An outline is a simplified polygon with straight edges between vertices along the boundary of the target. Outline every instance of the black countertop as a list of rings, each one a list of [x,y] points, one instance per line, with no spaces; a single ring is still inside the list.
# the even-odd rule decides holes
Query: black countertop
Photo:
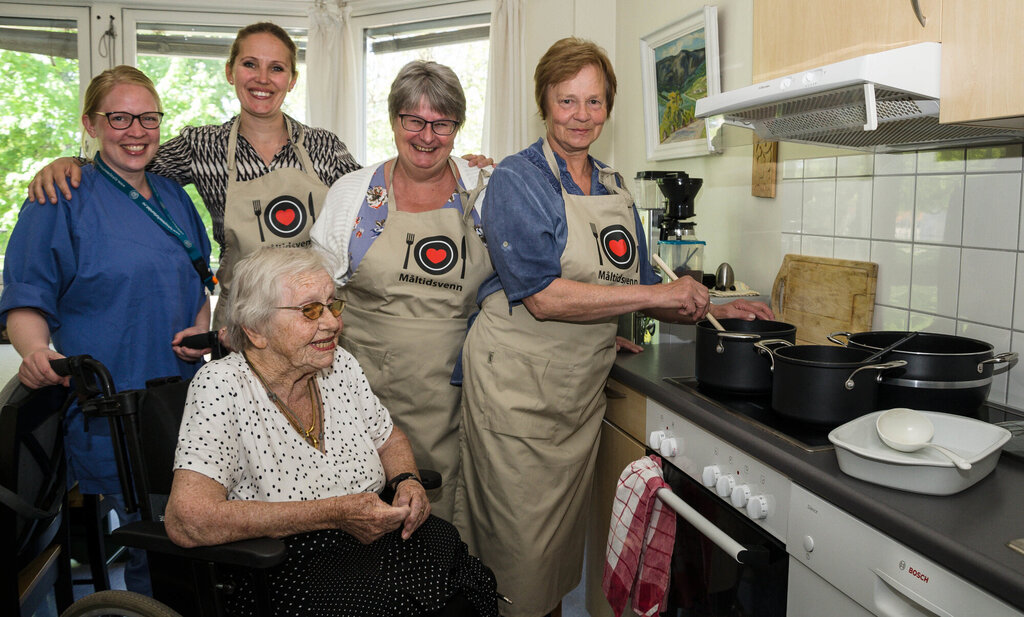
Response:
[[[1003,454],[994,472],[973,486],[949,497],[922,495],[879,486],[850,477],[840,471],[834,450],[808,452],[736,416],[694,390],[667,383],[664,378],[693,376],[693,343],[653,344],[640,354],[620,353],[610,376],[653,399],[761,461],[817,495],[1019,609],[1024,610],[1024,556],[1006,545],[1012,540],[1024,537],[1024,462]]]

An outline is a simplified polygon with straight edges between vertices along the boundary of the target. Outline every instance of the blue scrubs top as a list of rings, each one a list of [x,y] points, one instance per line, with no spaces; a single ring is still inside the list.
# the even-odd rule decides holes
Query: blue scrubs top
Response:
[[[483,206],[483,228],[495,272],[482,284],[477,298],[479,303],[493,293],[503,288],[511,305],[520,304],[521,300],[543,290],[555,279],[561,277],[561,257],[567,241],[567,226],[564,201],[560,187],[543,155],[542,138],[526,149],[503,159],[491,175]],[[638,213],[634,210],[641,284],[657,284],[662,280],[650,265],[645,235]],[[573,180],[564,160],[556,153],[555,158],[558,165],[562,184],[569,194],[584,195],[582,191]],[[607,195],[608,191],[599,181],[598,169],[606,166],[592,157],[591,195]]]
[[[0,320],[5,324],[9,310],[22,307],[36,308],[46,317],[55,350],[66,356],[88,354],[103,363],[112,374],[117,390],[144,388],[147,379],[178,375],[188,380],[202,363],[185,363],[174,354],[170,344],[174,334],[192,325],[205,300],[204,288],[181,243],[158,227],[145,213],[92,166],[86,166],[72,200],[61,198],[56,206],[25,201],[6,251],[3,275],[4,288],[0,301]],[[66,446],[72,478],[77,480],[83,493],[120,493],[106,419],[89,421],[87,426],[76,404],[69,412],[66,422]],[[187,194],[174,181],[152,174],[146,177],[174,219],[208,260],[211,246],[202,222]]]

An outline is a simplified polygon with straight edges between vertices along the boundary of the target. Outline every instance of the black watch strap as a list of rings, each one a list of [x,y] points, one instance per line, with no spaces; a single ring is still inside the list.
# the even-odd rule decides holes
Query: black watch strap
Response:
[[[405,480],[411,479],[421,484],[422,486],[422,482],[416,474],[409,472],[405,472],[399,474],[387,482],[387,486],[393,490],[397,490],[398,485]]]

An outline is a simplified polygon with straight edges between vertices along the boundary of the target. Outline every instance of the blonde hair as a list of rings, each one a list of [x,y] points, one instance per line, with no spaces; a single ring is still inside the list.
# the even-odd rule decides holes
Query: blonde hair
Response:
[[[240,52],[241,42],[250,35],[261,33],[271,34],[280,40],[290,52],[291,74],[294,79],[298,74],[297,64],[298,60],[298,50],[294,41],[282,27],[271,22],[258,22],[242,28],[238,31],[230,49],[227,66],[232,68]]]
[[[611,114],[617,85],[617,81],[611,62],[603,49],[593,42],[575,37],[567,37],[555,42],[545,53],[537,64],[534,75],[535,85],[535,96],[541,118],[546,120],[545,95],[548,88],[571,78],[588,65],[593,65],[604,74],[606,106],[607,112]]]
[[[104,71],[92,79],[86,91],[83,106],[83,115],[91,115],[98,112],[101,103],[114,87],[121,84],[131,84],[141,86],[150,92],[157,104],[157,111],[163,111],[159,95],[151,79],[138,69],[127,65],[120,65]]]

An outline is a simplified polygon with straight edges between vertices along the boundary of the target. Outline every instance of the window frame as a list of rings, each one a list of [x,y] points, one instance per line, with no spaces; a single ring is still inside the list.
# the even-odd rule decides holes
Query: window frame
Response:
[[[0,2],[0,13],[6,17],[54,19],[73,21],[77,22],[77,49],[79,65],[79,104],[83,101],[88,84],[92,78],[91,30],[91,8],[83,6],[71,6],[44,4],[24,4],[4,3]]]
[[[384,11],[368,9],[364,13],[354,8],[351,20],[355,57],[359,78],[356,85],[358,101],[356,129],[354,144],[349,143],[350,149],[355,146],[353,153],[357,161],[366,161],[367,140],[366,125],[367,121],[365,87],[367,78],[365,44],[366,30],[395,24],[452,18],[470,14],[493,13],[494,5],[493,0],[468,0],[437,6],[388,10]]]

